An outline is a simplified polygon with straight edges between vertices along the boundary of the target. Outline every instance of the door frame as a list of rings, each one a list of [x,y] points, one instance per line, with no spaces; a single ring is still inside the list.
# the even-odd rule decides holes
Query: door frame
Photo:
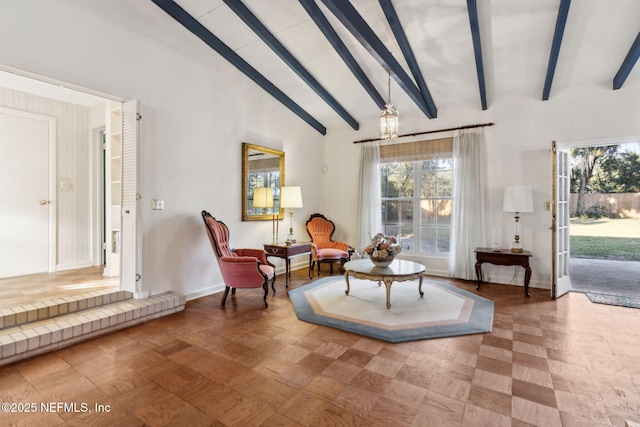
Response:
[[[57,172],[56,167],[57,163],[56,154],[57,141],[56,137],[57,133],[56,121],[55,117],[17,110],[10,108],[0,106],[0,113],[36,120],[48,122],[48,221],[48,272],[55,272],[57,267],[57,235],[56,218]]]
[[[142,229],[140,223],[137,206],[133,206],[134,211],[128,216],[133,222],[133,235],[127,239],[128,251],[126,264],[128,271],[133,279],[133,283],[123,284],[122,274],[119,283],[119,288],[127,290],[132,287],[135,291],[134,298],[140,298],[146,296],[142,290],[141,272],[142,274],[141,259]],[[88,94],[107,100],[122,103],[135,103],[136,107],[135,113],[138,118],[138,101],[120,97],[44,76],[0,64],[0,70],[14,74],[21,77],[61,87],[65,89]],[[50,239],[54,252],[50,254],[50,272],[56,271],[57,255],[55,251],[57,247],[56,234],[57,227],[55,203],[57,191],[57,177],[55,174],[49,184],[50,198],[52,202],[49,206],[50,218],[50,235],[55,236]],[[136,122],[135,137],[132,146],[135,150],[136,154],[132,172],[136,199],[139,200],[138,189],[138,181],[137,176],[139,168],[137,160],[137,152],[139,145],[139,129]],[[56,146],[50,148],[49,156],[50,168],[50,173],[57,174],[55,167],[56,163]],[[55,128],[50,128],[50,134],[56,135]],[[95,199],[95,193],[91,200]],[[32,93],[38,95],[37,91]],[[90,131],[94,130],[89,126]],[[88,135],[90,140],[92,135]],[[89,232],[93,234],[93,229]]]
[[[92,256],[92,265],[97,266],[101,265],[105,262],[103,253],[104,249],[104,211],[105,207],[104,200],[104,148],[103,137],[105,130],[105,126],[101,125],[91,128],[91,145],[92,167],[90,175],[92,180],[91,212],[92,230],[92,242],[91,246]]]
[[[640,143],[640,135],[628,135],[630,136],[612,137],[586,140],[568,141],[553,141],[552,144],[558,149],[567,149],[587,147],[613,145],[619,145],[629,143]],[[555,218],[553,218],[551,227],[552,233],[552,270],[551,293],[552,298],[556,299],[556,274],[557,270],[556,247],[556,225]],[[555,153],[552,153],[553,158],[552,165],[552,198],[553,200],[552,215],[555,215],[556,211],[555,200],[557,183]],[[567,232],[570,236],[570,221],[567,225]],[[568,276],[570,279],[570,270]]]

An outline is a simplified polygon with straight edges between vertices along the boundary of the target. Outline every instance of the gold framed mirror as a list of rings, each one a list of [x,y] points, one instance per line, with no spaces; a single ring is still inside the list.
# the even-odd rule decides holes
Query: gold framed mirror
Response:
[[[279,219],[284,219],[284,210],[280,205],[280,188],[285,185],[285,153],[281,151],[243,142],[242,147],[242,221],[272,220],[275,213]],[[265,204],[272,204],[272,207],[260,207],[254,206],[255,189],[264,187],[271,188],[272,200]],[[256,199],[255,204],[260,205]]]

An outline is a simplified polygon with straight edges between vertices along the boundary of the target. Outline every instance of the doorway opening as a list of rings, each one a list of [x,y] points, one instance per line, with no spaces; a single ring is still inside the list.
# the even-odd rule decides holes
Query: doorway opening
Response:
[[[638,177],[640,173],[640,136],[616,139],[557,144],[554,184],[556,188],[566,188],[566,198],[555,198],[557,207],[554,211],[554,276],[559,287],[553,286],[552,296],[557,297],[568,291],[585,293],[591,299],[593,295],[617,298],[640,298],[640,190]],[[562,173],[559,163],[564,157],[567,169]],[[564,250],[568,257],[557,256]]]
[[[0,107],[20,110],[51,117],[55,125],[54,133],[58,137],[57,155],[57,169],[47,180],[51,189],[48,201],[55,221],[48,227],[51,237],[45,242],[55,250],[48,250],[53,260],[48,267],[40,268],[17,275],[3,275],[0,279],[0,309],[68,296],[72,293],[85,293],[109,287],[119,290],[123,289],[120,268],[113,268],[110,275],[103,274],[111,251],[108,239],[114,220],[120,222],[120,209],[112,203],[107,204],[106,197],[122,191],[122,172],[113,172],[114,161],[106,158],[105,149],[112,141],[104,142],[109,134],[119,141],[118,147],[121,152],[123,139],[122,124],[111,127],[120,129],[118,135],[108,129],[109,119],[114,120],[114,104],[122,111],[125,104],[122,100],[105,97],[65,84],[0,66]],[[122,265],[135,265],[134,250],[127,248],[127,255],[123,256]],[[133,146],[137,146],[137,126],[134,126],[135,136]],[[127,242],[135,248],[135,236]],[[130,165],[135,176],[135,161]],[[124,121],[124,114],[120,113],[120,118]],[[123,237],[126,230],[120,230]],[[127,291],[133,286],[127,285]]]
[[[570,262],[572,291],[635,298],[640,298],[640,178],[640,143],[619,143],[621,144],[578,147],[571,149],[572,156],[570,240],[571,254]]]

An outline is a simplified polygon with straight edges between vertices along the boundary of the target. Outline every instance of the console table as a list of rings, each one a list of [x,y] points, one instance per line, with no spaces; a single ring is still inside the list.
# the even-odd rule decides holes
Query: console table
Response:
[[[289,245],[285,243],[280,243],[264,244],[264,248],[267,257],[276,257],[284,259],[286,271],[285,278],[286,287],[288,288],[290,273],[290,261],[292,257],[303,255],[309,255],[309,269],[311,268],[311,259],[312,255],[310,242],[305,242],[301,243],[296,243]],[[309,270],[309,280],[311,277],[311,271]]]
[[[532,257],[532,253],[526,250],[519,253],[512,252],[508,249],[497,251],[487,248],[479,248],[475,249],[476,257],[475,269],[476,273],[477,283],[476,289],[479,290],[483,280],[481,267],[484,262],[496,265],[511,266],[521,266],[525,269],[524,284],[526,298],[530,296],[528,290],[529,283],[531,275],[531,269],[529,265],[529,258]]]

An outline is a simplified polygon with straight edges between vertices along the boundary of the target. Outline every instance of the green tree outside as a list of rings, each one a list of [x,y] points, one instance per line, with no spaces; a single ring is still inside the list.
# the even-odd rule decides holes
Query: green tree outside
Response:
[[[627,144],[618,145],[576,148],[571,150],[572,163],[571,188],[571,193],[577,194],[576,216],[585,216],[598,211],[599,207],[591,207],[587,209],[584,205],[584,194],[591,193],[611,194],[616,193],[635,193],[640,192],[640,144],[633,145]]]

